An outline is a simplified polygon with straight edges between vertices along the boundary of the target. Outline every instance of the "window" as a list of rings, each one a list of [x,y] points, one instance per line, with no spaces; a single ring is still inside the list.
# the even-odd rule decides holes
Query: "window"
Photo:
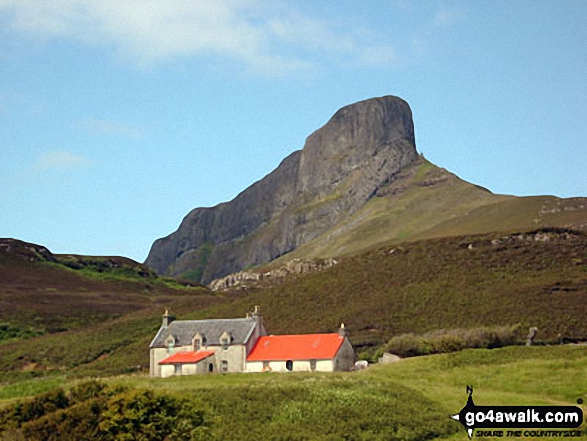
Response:
[[[293,361],[291,360],[287,360],[286,363],[286,368],[288,371],[292,371],[293,369]]]
[[[165,342],[167,349],[167,353],[168,353],[172,352],[175,345],[175,339],[174,337],[170,335],[165,341]]]
[[[222,372],[228,372],[228,361],[226,360],[222,360],[221,364],[222,368]]]
[[[317,362],[314,358],[313,360],[310,360],[310,368],[312,372],[316,371],[316,368]]]
[[[197,351],[201,349],[205,346],[206,342],[206,338],[204,334],[199,333],[198,331],[193,338],[192,342],[194,351]]]
[[[227,350],[229,346],[233,339],[232,335],[228,332],[224,332],[220,337],[220,342],[224,350]]]

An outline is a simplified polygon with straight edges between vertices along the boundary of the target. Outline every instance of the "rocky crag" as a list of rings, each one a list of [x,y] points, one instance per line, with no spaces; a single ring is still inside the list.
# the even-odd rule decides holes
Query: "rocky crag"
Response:
[[[316,238],[363,207],[382,187],[388,185],[404,168],[417,161],[412,115],[408,104],[400,98],[387,96],[363,101],[342,108],[321,128],[308,137],[303,149],[290,155],[271,173],[242,192],[232,201],[210,208],[196,208],[185,217],[177,231],[155,242],[145,263],[159,273],[187,278],[205,283],[232,273],[273,260]]]
[[[338,261],[331,258],[325,259],[293,259],[276,268],[263,271],[259,270],[245,271],[240,271],[212,281],[207,286],[214,291],[224,291],[237,288],[241,289],[245,289],[251,286],[258,286],[260,282],[277,283],[284,281],[289,276],[309,273],[322,270],[336,265]]]

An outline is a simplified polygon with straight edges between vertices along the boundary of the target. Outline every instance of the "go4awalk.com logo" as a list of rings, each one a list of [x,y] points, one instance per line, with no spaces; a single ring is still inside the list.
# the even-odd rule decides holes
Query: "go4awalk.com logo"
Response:
[[[581,437],[581,430],[560,430],[564,429],[576,429],[583,423],[583,413],[580,407],[574,406],[476,406],[473,400],[473,386],[467,386],[468,399],[467,403],[459,413],[451,417],[460,422],[466,429],[470,439],[474,434],[484,437],[557,437]]]

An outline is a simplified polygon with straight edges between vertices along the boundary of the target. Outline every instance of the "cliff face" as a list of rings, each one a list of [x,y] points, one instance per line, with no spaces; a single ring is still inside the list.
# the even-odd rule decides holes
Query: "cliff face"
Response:
[[[145,263],[161,274],[187,277],[204,283],[250,266],[268,262],[315,238],[363,206],[380,187],[390,182],[399,171],[417,158],[411,112],[407,103],[396,97],[388,96],[363,101],[342,108],[321,128],[308,137],[303,150],[292,153],[271,173],[242,192],[232,201],[210,208],[196,208],[185,217],[177,231],[155,242]]]

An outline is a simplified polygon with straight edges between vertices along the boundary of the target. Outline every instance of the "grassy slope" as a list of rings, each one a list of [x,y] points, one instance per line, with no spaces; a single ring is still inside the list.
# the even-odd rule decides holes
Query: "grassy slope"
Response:
[[[538,326],[540,339],[554,339],[559,335],[574,338],[587,338],[587,324],[584,319],[587,312],[587,236],[581,234],[571,239],[542,242],[508,235],[485,235],[428,240],[381,248],[361,255],[345,259],[332,268],[304,276],[291,278],[287,282],[262,289],[249,289],[247,298],[213,308],[213,316],[233,316],[255,304],[261,305],[267,319],[268,328],[273,334],[335,331],[342,321],[350,327],[353,341],[357,346],[381,344],[392,336],[408,332],[423,333],[430,330],[520,324],[524,327]],[[503,243],[491,243],[504,237]]]
[[[146,369],[148,362],[145,349],[159,326],[162,312],[171,305],[178,314],[204,309],[216,303],[229,300],[227,296],[215,295],[202,286],[187,286],[175,280],[159,277],[147,268],[129,259],[115,257],[61,256],[52,254],[43,247],[3,238],[0,242],[0,349],[0,369],[3,373],[1,381],[14,381],[38,376],[70,374],[81,375],[90,369],[92,373],[111,374]]]
[[[377,196],[373,197],[363,208],[317,238],[282,257],[280,261],[296,258],[331,257],[349,256],[384,245],[428,238],[534,229],[547,226],[572,227],[576,229],[587,229],[587,198],[561,199],[549,196],[518,197],[493,194],[482,188],[462,180],[444,169],[438,167],[421,158],[416,164],[402,171],[392,183],[380,189]]]
[[[422,422],[427,429],[436,426],[450,415],[459,411],[466,403],[465,384],[474,385],[476,405],[574,405],[578,397],[587,402],[587,378],[586,373],[587,353],[584,346],[570,346],[546,347],[513,347],[489,350],[481,349],[467,350],[456,353],[407,359],[395,364],[373,366],[368,370],[355,373],[332,375],[241,375],[234,378],[222,377],[210,380],[206,378],[174,378],[162,381],[150,379],[130,378],[113,382],[163,390],[173,390],[210,397],[230,391],[240,395],[248,391],[253,400],[258,387],[287,390],[287,385],[299,385],[299,394],[293,393],[273,410],[261,406],[254,417],[257,421],[266,412],[281,415],[287,411],[298,410],[298,418],[319,434],[328,427],[329,415],[311,409],[320,394],[329,394],[328,402],[335,403],[334,407],[347,407],[358,411],[360,421],[373,424],[378,417],[379,423],[389,428],[382,431],[382,439],[393,439],[391,428],[396,418],[407,432]],[[458,424],[449,424],[440,438],[453,434],[456,439],[464,439],[464,429]],[[227,408],[218,405],[215,410],[225,417]],[[423,403],[427,403],[425,409],[413,410]],[[351,430],[346,433],[354,433],[357,440],[359,433]],[[309,387],[305,393],[301,393],[308,383]],[[243,405],[250,408],[250,402]],[[410,392],[403,396],[405,390]]]
[[[378,365],[356,373],[318,374],[301,373],[289,374],[242,374],[178,377],[166,379],[153,379],[143,376],[128,376],[108,379],[108,385],[153,390],[160,394],[185,397],[203,411],[205,426],[201,434],[207,439],[305,439],[330,440],[353,439],[465,439],[465,430],[448,416],[461,410],[466,401],[465,385],[473,384],[476,405],[574,405],[578,398],[587,399],[587,353],[584,347],[571,345],[551,347],[513,347],[490,350],[468,350],[457,353],[413,358],[389,365]],[[17,394],[23,391],[13,387],[8,390],[0,389],[1,404],[10,405],[9,392]],[[56,384],[37,381],[37,393]],[[68,388],[78,383],[69,381],[64,384]],[[29,382],[29,393],[36,392]]]
[[[163,306],[175,303],[179,297],[206,296],[210,294],[203,287],[187,287],[173,280],[159,277],[148,268],[129,259],[118,257],[61,256],[52,254],[43,247],[9,239],[0,239],[0,290],[0,323],[6,323],[13,329],[22,329],[45,333],[59,332],[101,323],[106,320],[117,318],[134,311],[155,306],[161,310]]]
[[[160,326],[163,305],[143,308],[135,312],[129,313],[120,318],[107,320],[100,323],[63,332],[44,335],[24,341],[13,341],[0,344],[0,369],[3,373],[0,383],[7,384],[38,377],[67,375],[72,377],[115,375],[123,373],[148,371],[148,346]],[[215,296],[207,294],[199,295],[193,293],[188,296],[179,296],[173,299],[173,311],[181,316],[185,316],[189,312],[206,310],[211,305],[224,301],[229,301],[229,297]]]
[[[555,226],[583,230],[587,229],[587,198],[574,198],[562,199],[551,196],[531,196],[529,197],[510,197],[495,204],[481,206],[457,218],[451,219],[441,223],[430,229],[415,235],[416,239],[485,233],[496,231],[504,231],[525,230]]]
[[[558,334],[570,338],[587,338],[587,237],[581,233],[564,240],[557,232],[548,242],[536,241],[532,235],[518,236],[491,235],[429,240],[404,244],[400,247],[384,247],[343,261],[330,269],[289,279],[284,283],[268,287],[212,295],[206,291],[186,291],[186,295],[162,297],[180,319],[196,318],[241,317],[255,305],[261,305],[269,331],[274,334],[324,332],[335,331],[342,321],[349,327],[352,341],[360,352],[373,350],[395,335],[409,332],[422,333],[430,330],[518,324],[524,327],[539,326],[538,339],[556,339]],[[40,375],[99,375],[125,373],[147,368],[148,362],[148,345],[159,325],[164,304],[147,296],[151,304],[134,312],[93,325],[31,339],[0,344],[0,369],[4,372],[3,381],[16,381]]]

